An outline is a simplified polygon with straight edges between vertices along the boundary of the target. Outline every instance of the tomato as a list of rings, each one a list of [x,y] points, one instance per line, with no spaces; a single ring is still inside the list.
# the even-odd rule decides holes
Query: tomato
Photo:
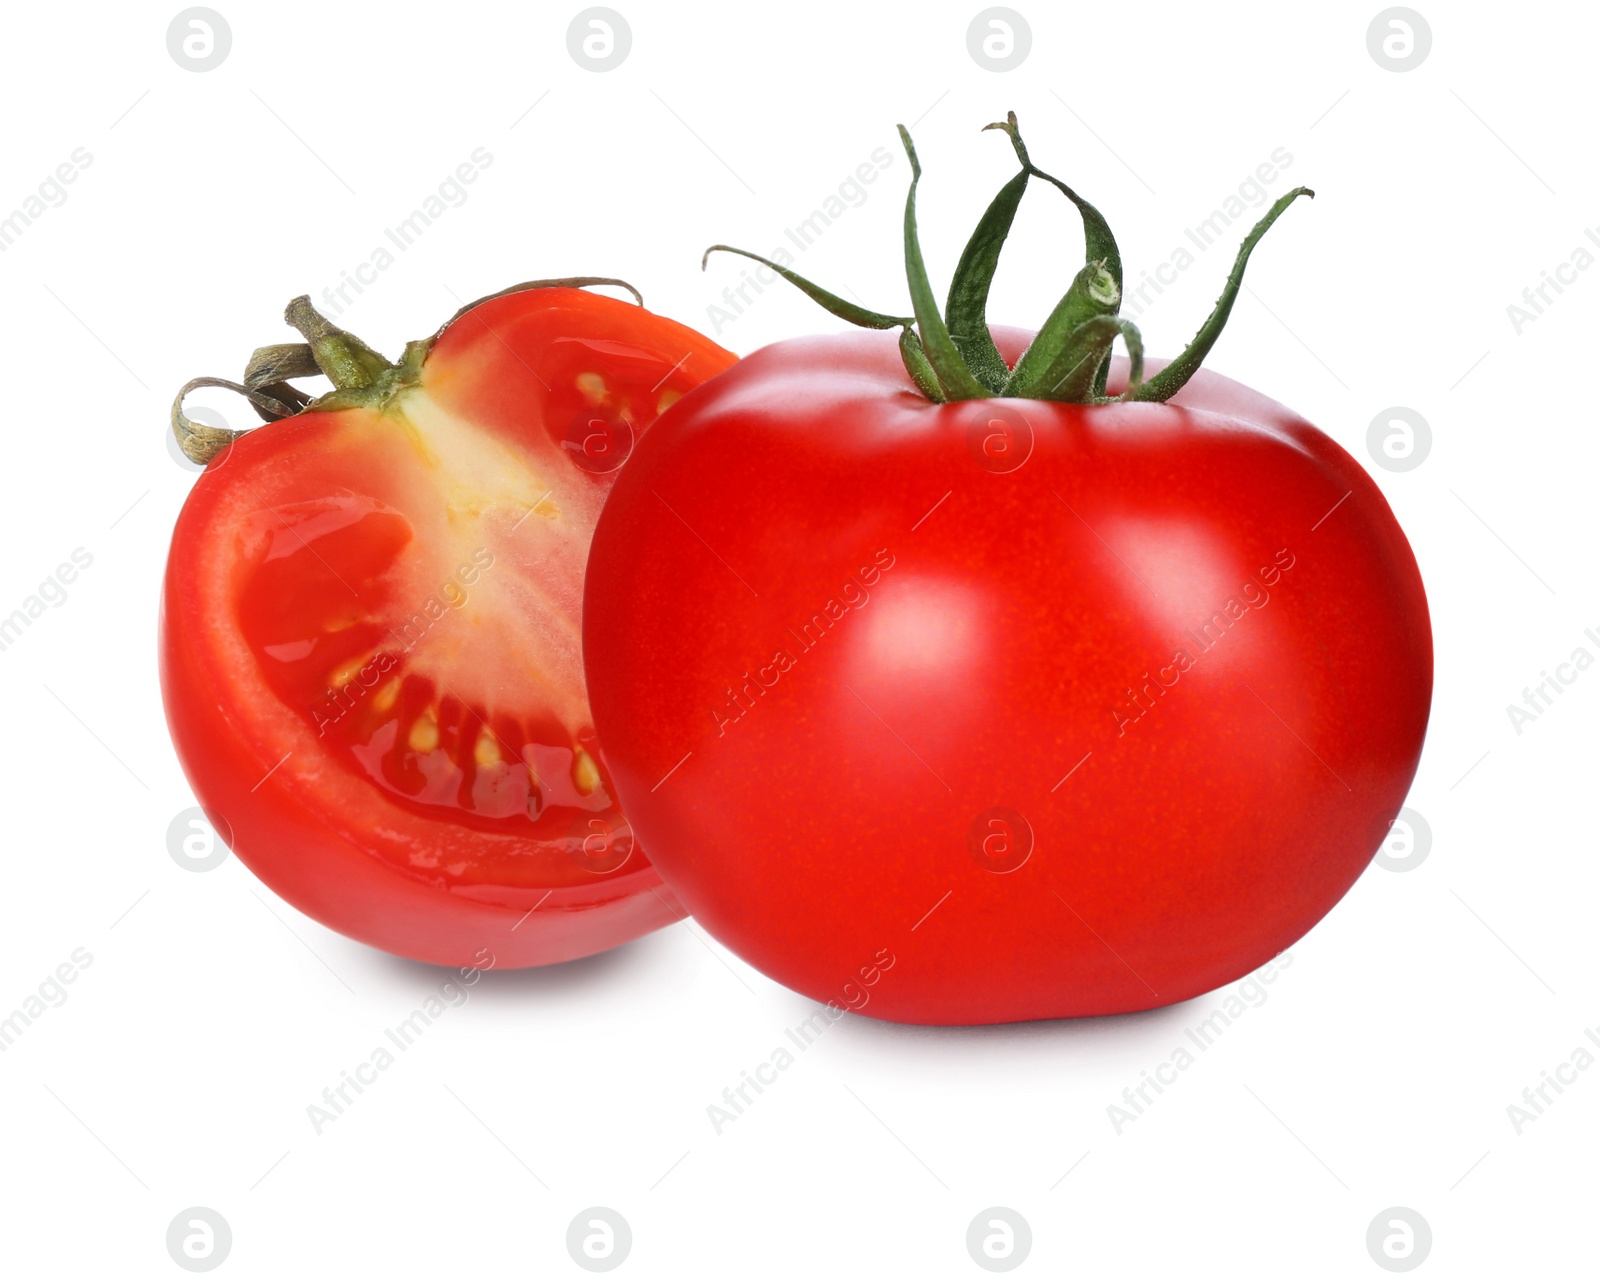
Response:
[[[200,803],[241,861],[283,898],[332,929],[399,955],[446,965],[528,966],[593,954],[682,916],[635,842],[600,754],[585,691],[579,641],[583,570],[592,528],[621,461],[668,403],[734,359],[703,336],[637,306],[570,287],[514,291],[466,310],[429,343],[413,344],[398,369],[315,315],[303,299],[290,307],[311,346],[262,350],[294,374],[322,366],[339,388],[307,408],[232,439],[200,475],[173,532],[161,606],[161,683],[173,742]],[[254,380],[254,399],[298,405],[291,386]]]
[[[991,393],[1020,369],[1033,334],[944,323],[928,308],[918,260],[910,273],[920,335],[848,334],[777,342],[683,398],[630,458],[596,529],[586,585],[585,654],[594,716],[623,805],[655,863],[703,928],[767,975],[814,999],[900,1022],[966,1024],[1115,1013],[1179,1002],[1247,974],[1293,943],[1331,909],[1369,862],[1406,795],[1423,743],[1432,685],[1431,632],[1423,586],[1411,549],[1376,485],[1335,441],[1269,398],[1212,373],[1152,363],[1149,381],[1129,385],[1129,362],[1115,362],[1102,393],[1084,382],[1085,403]],[[993,340],[992,383],[955,395],[979,363],[950,370],[945,343]],[[1116,325],[1096,325],[1092,356],[1107,350]],[[1137,400],[1141,386],[1167,392],[1167,402]]]

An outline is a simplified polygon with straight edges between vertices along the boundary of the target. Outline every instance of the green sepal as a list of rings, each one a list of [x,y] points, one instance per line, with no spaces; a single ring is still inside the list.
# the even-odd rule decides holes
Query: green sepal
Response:
[[[900,352],[909,377],[921,393],[935,403],[1001,396],[1096,404],[1136,401],[1163,402],[1183,387],[1213,347],[1231,312],[1250,256],[1268,228],[1297,197],[1314,193],[1299,187],[1278,200],[1244,240],[1223,292],[1210,315],[1182,355],[1148,381],[1143,381],[1143,345],[1137,327],[1117,315],[1123,296],[1124,271],[1116,240],[1101,212],[1068,185],[1033,165],[1012,112],[1004,123],[985,126],[1008,133],[1022,169],[993,198],[965,247],[952,280],[945,315],[939,314],[919,243],[915,202],[922,170],[908,130],[897,126],[913,173],[904,212],[904,256],[913,317],[891,316],[851,304],[760,255],[718,244],[710,249],[736,253],[768,266],[835,315],[854,324],[877,329],[901,327]],[[1053,185],[1073,203],[1082,220],[1086,263],[1013,370],[1007,370],[987,324],[987,295],[1029,179],[1036,177]],[[1105,395],[1111,352],[1119,335],[1127,346],[1130,363],[1128,386],[1118,398]]]
[[[913,329],[908,326],[902,330],[899,342],[900,351],[905,368],[920,392],[934,403],[945,403],[945,396],[932,367],[929,363],[920,341]]]
[[[322,372],[308,343],[292,344],[277,344],[257,348],[250,357],[242,382],[246,388],[264,392],[272,401],[290,409],[290,417],[312,403],[313,397],[288,381],[294,378],[316,376]],[[280,416],[262,400],[252,398],[250,402],[264,421],[276,421]]]
[[[1299,187],[1281,197],[1246,237],[1240,248],[1224,289],[1212,312],[1183,353],[1137,389],[1130,389],[1124,398],[1134,400],[1164,402],[1181,389],[1199,368],[1223,330],[1241,286],[1246,266],[1254,248],[1277,218],[1300,196],[1315,197],[1309,188]]]
[[[1022,138],[1015,113],[1008,111],[1007,122],[986,126],[1007,132],[1023,170],[1055,186],[1077,207],[1082,220],[1085,238],[1085,262],[1090,263],[1103,260],[1120,293],[1123,283],[1122,261],[1115,239],[1105,219],[1096,208],[1065,183],[1040,169],[1032,163]]]
[[[760,255],[727,245],[717,244],[706,249],[702,259],[702,270],[705,270],[710,253],[716,251],[729,252],[760,263],[770,268],[832,314],[851,323],[865,328],[884,329],[913,324],[914,318],[879,313],[849,302],[826,290],[794,272]]]
[[[1144,353],[1140,331],[1131,321],[1118,317],[1118,323],[1130,360],[1128,384],[1123,396],[1117,399],[1127,399],[1129,394],[1143,384]],[[1103,397],[1109,363],[1109,352],[1101,365],[1096,384],[1098,389],[1095,393],[1096,397]]]
[[[1010,138],[1024,171],[1052,184],[1074,204],[1080,214],[1085,240],[1085,264],[1101,262],[1116,286],[1119,301],[1112,309],[1113,315],[1120,307],[1120,298],[1123,287],[1123,271],[1119,248],[1106,220],[1097,208],[1065,183],[1033,165],[1021,136],[1015,112],[1008,112],[1006,123],[987,126],[1002,129]],[[1104,397],[1109,364],[1109,359],[1102,364],[1095,381],[1094,393],[1097,398]]]
[[[995,345],[987,322],[986,305],[1002,248],[1011,228],[1030,175],[1025,168],[1003,186],[987,209],[965,247],[953,275],[945,309],[945,319],[952,340],[973,375],[993,393],[1001,393],[1010,371]],[[984,128],[1004,128],[996,124]]]
[[[904,248],[907,278],[922,347],[947,400],[981,399],[990,394],[966,366],[939,312],[922,256],[917,231],[915,200],[921,169],[909,132],[900,124],[898,130],[912,170],[912,179],[907,196],[904,218]]]

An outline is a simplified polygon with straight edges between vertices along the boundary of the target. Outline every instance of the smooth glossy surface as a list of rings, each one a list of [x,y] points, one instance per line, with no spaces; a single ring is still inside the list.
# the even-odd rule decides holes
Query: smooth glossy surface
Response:
[[[162,680],[173,737],[196,794],[236,853],[274,890],[327,925],[392,952],[442,964],[516,966],[568,959],[610,947],[682,915],[635,842],[601,762],[580,666],[582,579],[590,535],[618,467],[664,406],[734,359],[698,334],[632,305],[567,288],[497,298],[457,321],[432,348],[418,385],[400,393],[386,409],[306,413],[253,431],[216,459],[198,481],[175,530],[163,601]]]
[[[1004,399],[934,407],[910,389],[891,336],[853,334],[775,344],[684,399],[634,454],[597,526],[587,583],[585,653],[595,717],[622,801],[657,865],[702,926],[767,974],[815,999],[849,1006],[882,949],[897,959],[872,988],[866,1014],[916,1023],[980,1023],[1129,1011],[1180,1001],[1246,974],[1295,941],[1331,908],[1366,866],[1406,794],[1420,754],[1432,691],[1432,643],[1424,591],[1410,548],[1376,486],[1337,444],[1272,400],[1204,371],[1171,404],[1086,407]],[[996,331],[1003,355],[1015,361],[1027,335]]]

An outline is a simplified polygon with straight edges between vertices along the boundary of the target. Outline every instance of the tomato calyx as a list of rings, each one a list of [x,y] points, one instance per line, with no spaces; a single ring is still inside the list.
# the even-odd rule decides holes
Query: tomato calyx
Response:
[[[942,316],[926,270],[917,231],[916,197],[922,170],[908,129],[896,126],[913,172],[904,214],[904,255],[913,316],[876,312],[843,299],[774,261],[725,244],[712,245],[701,259],[703,271],[712,251],[730,252],[762,263],[839,318],[869,329],[901,328],[900,350],[907,373],[919,391],[933,403],[998,397],[1025,398],[1083,404],[1135,401],[1165,402],[1178,392],[1200,367],[1225,327],[1253,250],[1278,217],[1300,196],[1315,196],[1309,188],[1298,187],[1279,198],[1245,238],[1215,307],[1182,353],[1149,379],[1143,379],[1143,342],[1136,325],[1118,315],[1122,299],[1123,267],[1115,238],[1102,214],[1068,185],[1032,164],[1013,112],[1005,120],[984,126],[1008,134],[1021,167],[990,203],[958,261]],[[988,297],[1001,251],[1030,178],[1054,185],[1074,204],[1083,223],[1086,262],[1015,366],[1008,365],[995,346],[986,315]],[[1111,352],[1119,338],[1128,351],[1131,366],[1127,389],[1116,398],[1105,395]]]
[[[601,285],[624,288],[642,308],[643,297],[630,283],[616,278],[585,276],[521,282],[464,305],[429,337],[407,343],[399,363],[391,362],[354,335],[339,329],[314,309],[307,294],[291,300],[284,312],[285,321],[307,341],[257,347],[249,359],[242,382],[208,376],[192,379],[178,391],[170,412],[170,424],[181,451],[192,461],[203,467],[244,432],[191,421],[182,409],[189,393],[203,387],[221,387],[245,397],[264,422],[273,422],[307,411],[318,412],[385,404],[399,391],[415,383],[432,345],[455,323],[478,306],[511,294],[546,288],[584,288]],[[291,379],[324,375],[334,388],[318,398],[293,385]]]

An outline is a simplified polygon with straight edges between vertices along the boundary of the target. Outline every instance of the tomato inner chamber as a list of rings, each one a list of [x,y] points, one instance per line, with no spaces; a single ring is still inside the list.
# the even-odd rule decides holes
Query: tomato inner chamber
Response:
[[[523,833],[612,806],[587,724],[569,728],[556,708],[570,709],[573,694],[549,699],[504,652],[526,642],[508,615],[521,606],[500,579],[515,575],[482,545],[447,571],[438,555],[424,555],[410,519],[374,499],[347,495],[278,506],[261,514],[261,553],[247,568],[239,597],[240,625],[271,690],[315,729],[330,756],[410,806],[478,826]],[[493,700],[463,695],[493,689]],[[417,561],[440,566],[430,578]]]

